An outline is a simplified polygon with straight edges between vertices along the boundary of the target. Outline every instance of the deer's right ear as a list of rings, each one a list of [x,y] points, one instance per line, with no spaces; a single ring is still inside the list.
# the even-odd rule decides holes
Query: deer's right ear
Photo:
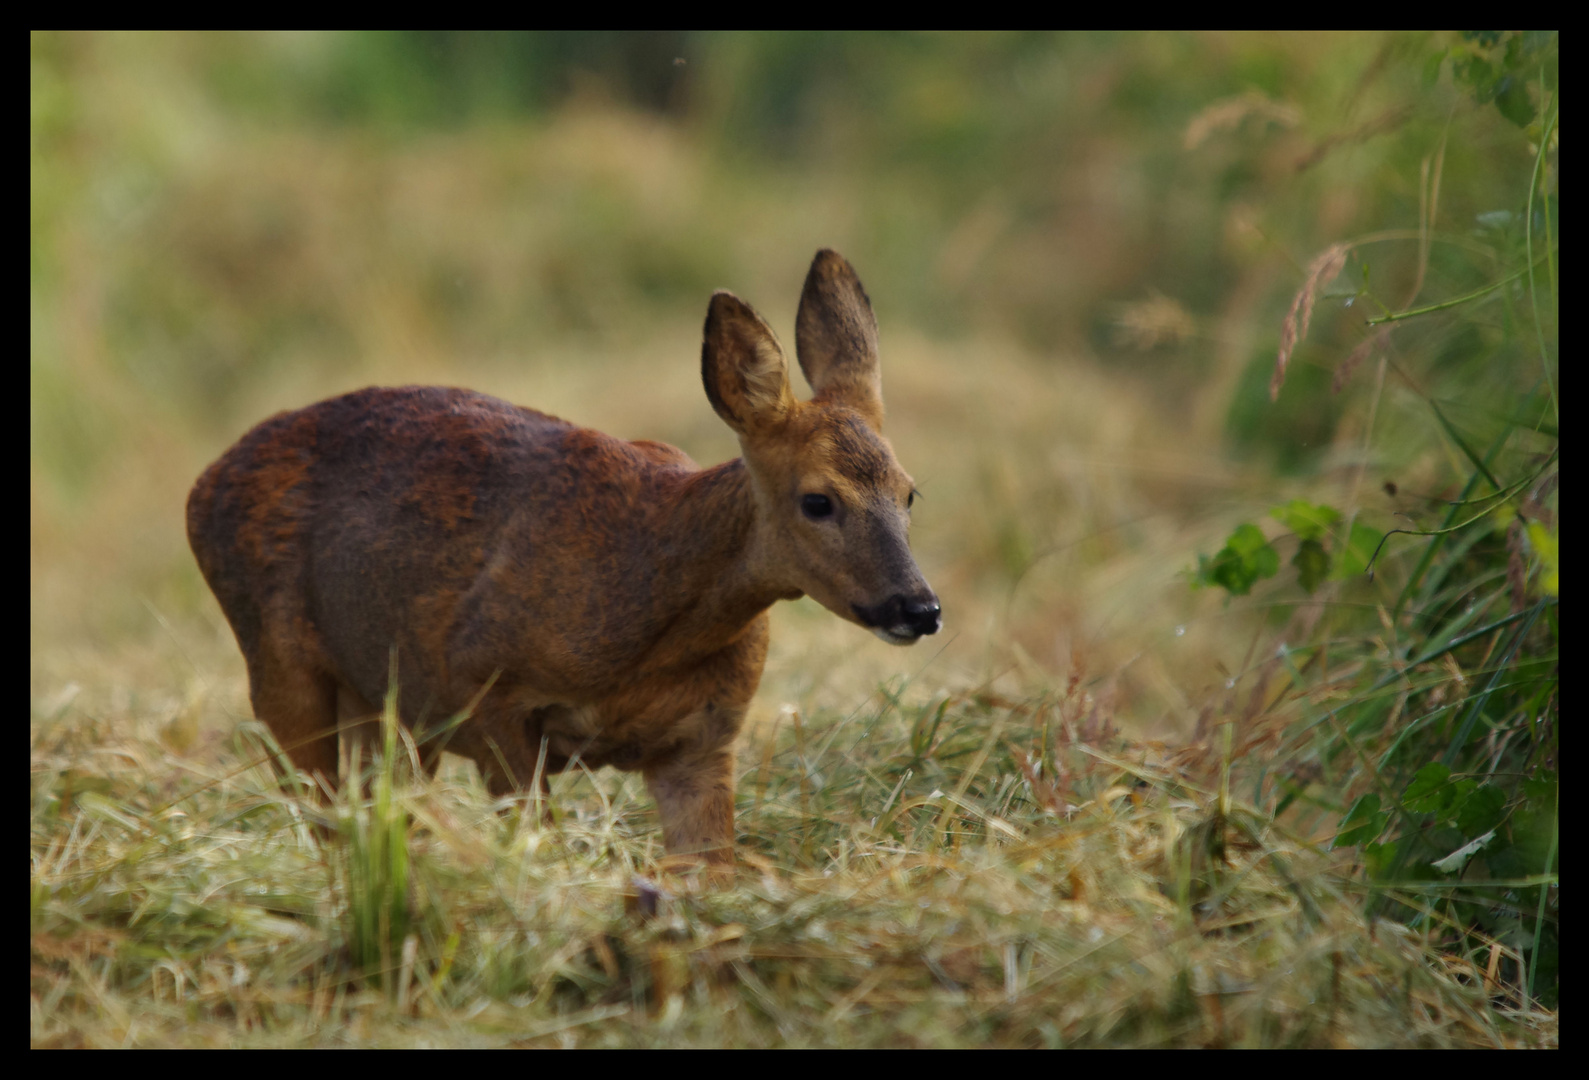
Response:
[[[796,348],[798,360],[817,400],[841,403],[861,413],[873,429],[880,432],[884,413],[881,393],[876,319],[861,282],[849,262],[832,249],[822,249],[814,258],[804,285],[796,320]]]
[[[707,396],[718,415],[740,435],[752,435],[772,429],[784,423],[794,406],[786,359],[770,327],[751,307],[727,291],[717,291],[712,298],[705,325],[702,355],[702,378]]]

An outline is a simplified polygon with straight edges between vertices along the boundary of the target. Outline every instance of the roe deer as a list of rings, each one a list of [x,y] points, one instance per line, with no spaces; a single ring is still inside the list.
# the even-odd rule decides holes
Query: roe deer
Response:
[[[399,718],[416,733],[432,772],[442,748],[472,758],[497,796],[579,761],[641,771],[658,805],[666,849],[721,865],[733,863],[733,744],[765,665],[770,604],[804,594],[893,644],[910,644],[940,628],[940,604],[909,552],[907,532],[914,487],[879,430],[883,418],[875,318],[855,270],[836,252],[822,250],[812,262],[797,312],[796,355],[815,396],[807,403],[792,396],[784,353],[768,325],[749,305],[723,290],[708,305],[701,365],[707,399],[739,438],[744,457],[704,470],[674,447],[650,441],[629,442],[479,393],[438,387],[370,388],[272,417],[249,432],[199,477],[186,507],[190,544],[245,656],[253,707],[300,770],[337,784],[337,729],[354,736],[387,691],[390,652],[396,648]],[[472,704],[469,716],[439,740],[423,737]]]

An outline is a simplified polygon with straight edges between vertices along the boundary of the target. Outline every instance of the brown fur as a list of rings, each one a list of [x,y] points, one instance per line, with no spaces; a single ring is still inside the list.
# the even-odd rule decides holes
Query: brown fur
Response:
[[[880,433],[875,321],[855,273],[840,256],[824,250],[814,261],[798,314],[800,359],[817,397],[803,404],[790,393],[784,356],[769,328],[747,304],[720,291],[709,306],[702,357],[703,383],[714,409],[739,433],[745,457],[702,471],[675,447],[626,441],[470,391],[432,387],[370,388],[271,418],[249,433],[200,476],[188,502],[189,542],[245,654],[254,708],[299,768],[336,783],[336,724],[370,716],[387,692],[391,651],[396,648],[400,717],[419,736],[432,769],[442,747],[474,759],[493,793],[506,794],[531,782],[544,747],[544,775],[580,762],[642,771],[659,807],[668,852],[732,861],[733,744],[765,664],[770,604],[807,593],[838,614],[902,643],[938,629],[938,604],[911,557],[906,540],[911,483]],[[814,519],[801,501],[815,494],[831,499],[832,513]],[[434,736],[489,686],[466,721]]]

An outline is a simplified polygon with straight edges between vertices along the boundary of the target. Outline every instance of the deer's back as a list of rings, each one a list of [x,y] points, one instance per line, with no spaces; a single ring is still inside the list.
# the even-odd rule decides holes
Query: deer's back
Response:
[[[197,558],[249,657],[282,636],[298,634],[334,672],[372,701],[384,694],[390,647],[398,645],[403,688],[446,708],[451,686],[482,676],[447,669],[474,654],[483,669],[511,656],[515,677],[559,690],[580,677],[581,653],[603,648],[603,624],[625,600],[602,572],[643,559],[647,517],[658,485],[690,468],[683,453],[654,444],[625,442],[486,395],[444,387],[370,388],[271,418],[252,430],[203,474],[190,496],[187,528]]]

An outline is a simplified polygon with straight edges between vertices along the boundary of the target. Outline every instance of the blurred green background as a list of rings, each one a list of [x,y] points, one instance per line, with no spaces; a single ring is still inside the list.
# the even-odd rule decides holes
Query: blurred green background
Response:
[[[1482,59],[1482,44],[1438,34],[33,34],[30,58],[30,570],[34,695],[101,677],[155,701],[216,690],[234,715],[248,715],[241,660],[185,546],[182,503],[199,470],[263,417],[362,385],[430,382],[469,386],[627,437],[665,439],[709,464],[738,452],[698,387],[699,332],[710,290],[727,287],[757,306],[788,342],[802,276],[819,246],[843,251],[865,280],[881,325],[888,432],[923,493],[913,542],[946,610],[944,637],[896,651],[803,602],[777,608],[772,661],[759,705],[847,706],[888,678],[913,678],[913,692],[981,685],[1024,692],[1080,673],[1137,730],[1168,735],[1191,730],[1204,689],[1225,683],[1265,616],[1304,599],[1296,584],[1246,603],[1188,589],[1185,571],[1237,523],[1297,495],[1329,502],[1384,530],[1415,509],[1394,492],[1436,493],[1452,481],[1454,450],[1429,434],[1428,394],[1466,431],[1512,422],[1496,404],[1539,380],[1538,361],[1474,320],[1407,327],[1388,381],[1368,362],[1335,394],[1331,374],[1366,336],[1357,292],[1442,299],[1487,284],[1515,253],[1533,148],[1505,112],[1516,85],[1478,95],[1451,74]],[[1277,402],[1268,396],[1283,319],[1315,255],[1336,241],[1373,236],[1319,301]],[[1359,579],[1332,587],[1340,604],[1376,605],[1396,587]]]

